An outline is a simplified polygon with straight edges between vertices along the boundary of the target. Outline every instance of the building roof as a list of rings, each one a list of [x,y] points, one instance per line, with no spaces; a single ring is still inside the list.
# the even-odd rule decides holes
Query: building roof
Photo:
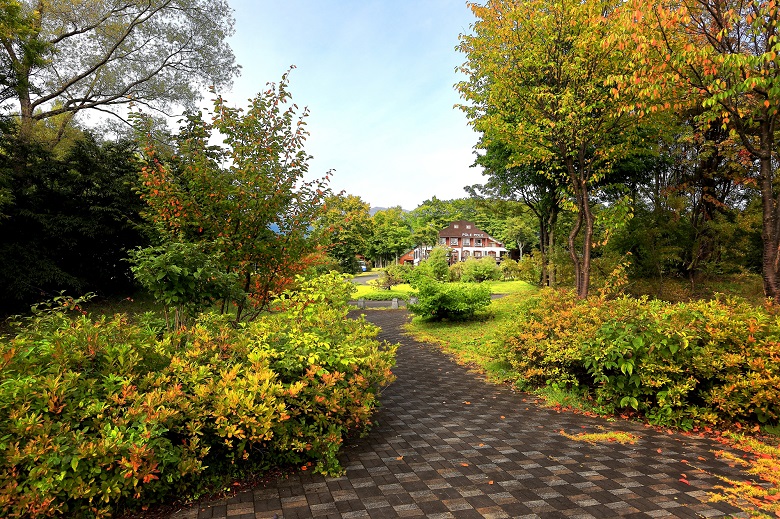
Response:
[[[478,228],[473,222],[465,220],[459,220],[450,223],[448,227],[440,231],[439,232],[439,237],[442,238],[462,237],[479,238],[487,238],[503,246],[503,243],[497,240],[484,231]]]

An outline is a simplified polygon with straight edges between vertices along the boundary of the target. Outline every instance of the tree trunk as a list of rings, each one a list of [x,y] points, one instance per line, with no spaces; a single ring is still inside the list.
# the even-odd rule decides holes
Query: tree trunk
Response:
[[[774,195],[772,160],[773,137],[769,124],[762,124],[760,139],[760,177],[762,201],[762,240],[763,244],[762,257],[762,274],[765,297],[777,300],[780,295],[780,287],[778,283],[778,271],[780,259],[780,218],[778,218],[779,202]]]
[[[582,184],[583,196],[583,205],[582,210],[584,214],[585,230],[583,249],[582,268],[581,276],[582,280],[578,287],[578,297],[585,300],[588,296],[591,268],[591,262],[592,242],[594,226],[594,216],[591,209],[589,199],[589,194],[586,182],[584,180]]]
[[[577,220],[569,236],[568,242],[570,256],[573,262],[577,294],[578,298],[587,299],[589,288],[591,260],[592,239],[594,224],[594,217],[590,206],[587,179],[588,173],[585,169],[586,160],[581,150],[576,169],[573,160],[567,159],[567,166],[575,196],[578,211]],[[584,229],[584,233],[582,241],[583,246],[581,258],[577,253],[576,246],[577,237]]]

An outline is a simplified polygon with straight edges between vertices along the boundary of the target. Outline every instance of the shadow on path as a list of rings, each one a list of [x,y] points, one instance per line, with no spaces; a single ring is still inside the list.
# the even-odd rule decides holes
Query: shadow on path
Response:
[[[366,318],[382,327],[381,339],[403,345],[398,349],[397,381],[384,391],[376,425],[367,438],[355,440],[345,446],[341,459],[347,473],[343,478],[329,478],[301,472],[222,501],[205,504],[174,514],[174,518],[352,518],[363,517],[496,518],[725,517],[739,512],[727,504],[708,502],[708,493],[718,482],[715,473],[743,479],[739,472],[714,457],[712,451],[723,447],[707,439],[659,432],[632,422],[613,422],[540,407],[532,396],[486,383],[435,348],[403,336],[401,327],[409,315],[404,311],[369,311]],[[635,445],[593,444],[569,440],[559,433],[599,432],[605,428],[630,432],[641,437]]]

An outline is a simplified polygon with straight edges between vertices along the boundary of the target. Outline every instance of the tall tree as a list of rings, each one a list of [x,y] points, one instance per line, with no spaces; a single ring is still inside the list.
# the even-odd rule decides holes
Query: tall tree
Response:
[[[411,230],[404,218],[404,210],[398,206],[375,213],[373,217],[374,229],[369,246],[369,253],[377,264],[384,265],[391,261],[395,261],[402,254],[412,247]]]
[[[266,308],[274,296],[292,284],[296,275],[308,268],[307,260],[320,249],[311,235],[311,224],[319,217],[324,199],[329,195],[328,174],[322,179],[307,181],[309,155],[305,151],[307,109],[299,115],[288,90],[288,74],[277,84],[273,84],[254,98],[247,109],[231,108],[220,96],[215,100],[212,122],[204,121],[199,113],[192,116],[179,137],[177,155],[169,161],[158,155],[152,143],[146,143],[147,163],[142,172],[143,197],[147,203],[147,217],[155,224],[164,241],[203,244],[206,250],[219,254],[225,271],[235,273],[239,281],[239,289],[249,297],[251,318]],[[236,319],[242,319],[246,308],[243,300],[236,300]],[[210,145],[210,138],[217,133],[224,139],[224,146]]]
[[[604,85],[604,79],[623,70],[628,63],[625,52],[616,45],[605,47],[602,43],[616,27],[613,11],[620,2],[613,0],[582,1],[578,0],[491,0],[485,5],[469,4],[477,18],[472,34],[461,36],[460,49],[468,59],[462,69],[470,78],[456,86],[467,103],[462,107],[474,127],[484,135],[483,144],[501,143],[511,150],[510,167],[534,164],[557,164],[567,175],[567,187],[574,200],[577,216],[568,240],[569,252],[574,268],[578,296],[583,299],[588,295],[595,215],[592,206],[592,190],[609,173],[611,164],[629,150],[630,114],[613,107],[613,93]]]
[[[5,179],[13,202],[2,208],[4,214],[0,221],[0,291],[5,295],[0,304],[0,312],[23,310],[26,305],[49,298],[64,289],[76,295],[89,291],[104,295],[126,293],[134,288],[128,264],[124,261],[128,250],[149,242],[140,230],[143,205],[135,192],[140,165],[136,157],[137,148],[134,142],[102,142],[88,134],[81,134],[61,158],[35,144],[23,145],[16,139],[16,128],[0,134],[0,180]],[[18,170],[18,164],[24,164],[24,170]]]
[[[85,109],[111,111],[117,106],[133,102],[164,111],[177,104],[192,106],[205,86],[227,86],[238,71],[232,51],[226,41],[233,32],[232,11],[225,0],[5,0],[0,7],[0,61],[4,69],[0,78],[1,100],[17,102],[21,136],[28,140],[35,122],[63,114],[73,115]]]
[[[615,77],[616,88],[625,91],[632,90],[643,95],[640,101],[626,103],[626,110],[642,113],[665,109],[680,110],[694,108],[698,111],[697,120],[704,125],[713,125],[728,130],[731,139],[740,143],[744,151],[740,159],[757,162],[758,170],[755,179],[760,189],[762,202],[762,238],[763,244],[762,273],[765,296],[777,299],[780,295],[780,182],[777,176],[777,160],[776,139],[778,112],[780,108],[780,62],[778,45],[780,14],[776,0],[682,0],[671,2],[633,0],[626,5],[626,22],[630,29],[619,44],[633,50],[637,68],[633,73]]]
[[[336,194],[325,198],[323,213],[314,224],[314,231],[320,238],[330,256],[337,260],[341,268],[346,272],[355,273],[359,271],[357,255],[366,256],[368,252],[368,248],[373,232],[373,221],[369,212],[370,206],[358,196],[343,194]]]
[[[490,145],[482,145],[484,152],[477,157],[476,164],[483,166],[483,174],[489,177],[485,184],[470,186],[465,189],[474,196],[514,201],[524,203],[537,219],[539,244],[541,257],[541,285],[553,287],[556,283],[555,268],[549,262],[556,243],[556,228],[564,200],[566,179],[560,167],[557,175],[555,165],[527,164],[511,167],[511,150],[497,141]]]

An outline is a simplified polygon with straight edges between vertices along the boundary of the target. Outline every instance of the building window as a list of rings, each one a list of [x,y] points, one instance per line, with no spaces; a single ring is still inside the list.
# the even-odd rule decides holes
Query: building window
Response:
[[[470,246],[471,244],[471,239],[469,238],[464,238],[463,246]]]
[[[475,251],[474,253],[474,257],[477,258],[481,258],[482,256],[482,255],[481,251]]]
[[[458,244],[458,238],[450,238],[450,246],[457,246]]]
[[[466,225],[466,229],[471,229],[471,225]]]
[[[446,245],[446,239],[447,238],[441,237],[439,241],[440,244],[442,245]]]
[[[457,229],[460,227],[458,226],[460,225],[456,224],[452,226],[454,227],[453,228]]]
[[[480,238],[476,238],[475,241],[475,246],[480,247],[482,246],[482,239]]]

